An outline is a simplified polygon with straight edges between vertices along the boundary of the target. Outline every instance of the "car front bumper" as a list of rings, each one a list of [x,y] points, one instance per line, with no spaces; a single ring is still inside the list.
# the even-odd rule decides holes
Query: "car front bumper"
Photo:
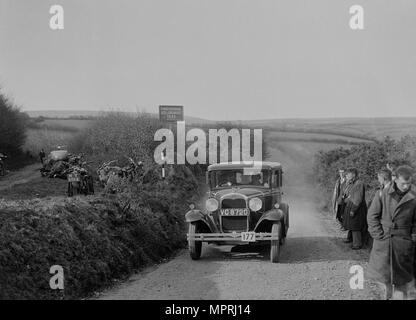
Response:
[[[236,242],[247,243],[260,241],[264,241],[279,240],[279,236],[276,235],[272,236],[272,233],[261,232],[259,233],[255,232],[255,241],[245,241],[241,240],[242,238],[242,232],[234,232],[230,233],[197,233],[191,236],[192,235],[187,234],[187,241],[204,241],[209,242],[214,241],[212,242],[218,241],[222,242],[225,241]]]

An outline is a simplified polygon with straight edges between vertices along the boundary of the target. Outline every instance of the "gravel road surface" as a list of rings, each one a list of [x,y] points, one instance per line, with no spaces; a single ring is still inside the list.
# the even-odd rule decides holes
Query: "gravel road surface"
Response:
[[[208,245],[204,243],[201,261],[190,260],[187,250],[183,250],[174,258],[167,262],[134,275],[126,281],[102,293],[99,299],[380,299],[380,293],[373,283],[366,281],[363,289],[350,289],[350,266],[361,265],[366,271],[369,250],[352,251],[342,240],[343,235],[337,228],[335,222],[318,208],[316,189],[308,179],[312,170],[311,156],[319,146],[308,143],[306,145],[283,143],[271,143],[270,160],[277,159],[286,164],[284,198],[290,205],[290,227],[287,240],[281,250],[280,263],[272,264],[268,257],[268,251],[255,248]]]

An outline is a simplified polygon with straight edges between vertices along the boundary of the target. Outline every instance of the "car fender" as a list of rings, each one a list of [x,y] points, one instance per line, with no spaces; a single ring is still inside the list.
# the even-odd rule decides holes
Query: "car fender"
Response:
[[[280,209],[283,211],[284,215],[284,220],[286,228],[289,228],[289,205],[285,203],[281,203],[280,205]]]
[[[185,215],[185,220],[188,224],[189,223],[197,222],[203,224],[201,225],[203,230],[203,231],[212,232],[213,232],[213,229],[210,224],[207,220],[206,216],[199,210],[193,209],[195,210],[189,210]]]
[[[254,229],[254,231],[256,231],[257,232],[260,226],[264,225],[264,223],[271,222],[279,221],[284,220],[285,213],[280,209],[271,209],[263,214],[257,223]]]

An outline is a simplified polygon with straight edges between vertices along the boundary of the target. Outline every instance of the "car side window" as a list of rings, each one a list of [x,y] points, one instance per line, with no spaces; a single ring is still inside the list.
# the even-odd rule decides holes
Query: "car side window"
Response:
[[[272,178],[272,188],[277,188],[278,186],[278,175],[277,171],[273,171]]]

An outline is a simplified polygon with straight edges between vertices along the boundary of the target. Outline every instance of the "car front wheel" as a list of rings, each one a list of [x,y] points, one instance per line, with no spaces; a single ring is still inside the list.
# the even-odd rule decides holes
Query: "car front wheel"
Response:
[[[273,224],[271,233],[274,238],[276,236],[280,239],[276,240],[271,240],[270,259],[272,263],[276,263],[279,262],[280,245],[281,229],[281,223],[279,222]]]
[[[189,240],[188,242],[189,248],[190,256],[192,259],[193,260],[198,260],[201,256],[202,245],[202,241]],[[189,231],[188,233],[190,237],[194,235],[198,232],[196,223],[189,223]]]

